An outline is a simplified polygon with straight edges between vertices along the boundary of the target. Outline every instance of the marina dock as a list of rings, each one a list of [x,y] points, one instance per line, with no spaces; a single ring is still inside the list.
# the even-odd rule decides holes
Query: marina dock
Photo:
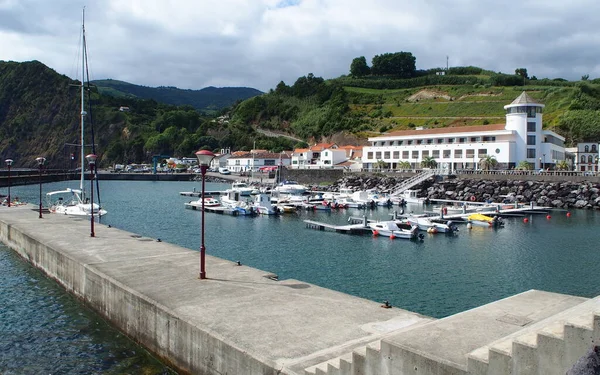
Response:
[[[319,222],[311,220],[303,220],[307,228],[319,230],[323,231],[327,230],[334,231],[339,233],[352,234],[364,234],[371,231],[370,227],[366,223],[366,221],[356,224],[341,225],[337,225],[326,223]]]

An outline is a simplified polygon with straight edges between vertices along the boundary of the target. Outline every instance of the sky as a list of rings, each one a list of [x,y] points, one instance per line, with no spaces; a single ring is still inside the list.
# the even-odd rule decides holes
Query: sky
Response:
[[[173,86],[185,89],[200,89],[208,86],[223,87],[252,87],[266,92],[282,81],[289,85],[309,73],[328,79],[347,74],[353,58],[364,56],[370,66],[374,55],[404,51],[415,55],[417,69],[471,65],[498,72],[513,74],[516,68],[526,68],[530,77],[578,80],[586,74],[592,79],[600,77],[600,30],[597,26],[597,16],[600,12],[600,1],[594,0],[380,0],[20,0],[0,0],[0,61],[23,61],[38,60],[61,74],[80,79],[80,43],[82,12],[85,5],[85,27],[91,79],[115,79],[146,86]]]

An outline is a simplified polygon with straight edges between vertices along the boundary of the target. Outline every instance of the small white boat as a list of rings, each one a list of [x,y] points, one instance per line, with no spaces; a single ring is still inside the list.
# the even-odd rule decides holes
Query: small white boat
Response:
[[[428,217],[424,216],[416,215],[410,215],[412,216],[407,216],[405,220],[411,225],[416,225],[419,230],[428,232],[429,233],[443,233],[452,234],[457,233],[458,229],[455,224],[449,221],[445,224],[431,221]]]
[[[362,202],[355,201],[353,198],[349,197],[343,197],[335,200],[335,203],[339,206],[341,205],[342,207],[349,208],[357,208],[361,209],[366,208],[366,204]]]
[[[396,238],[409,239],[414,239],[418,238],[418,226],[413,226],[409,229],[403,229],[398,226],[395,221],[384,221],[380,222],[373,222],[368,224],[374,236],[380,236],[378,235],[389,237],[392,239]]]
[[[205,197],[204,200],[204,207],[216,207],[221,206],[221,204],[219,200],[213,197]],[[199,200],[191,201],[185,204],[185,208],[188,208],[197,210],[201,210],[202,208],[202,198],[197,199]]]
[[[419,204],[424,204],[427,202],[427,198],[424,198],[418,197],[418,192],[419,194],[420,190],[404,190],[404,191],[397,195],[393,196],[395,201],[399,203],[396,204],[402,204],[402,202],[406,203]]]
[[[249,200],[242,200],[240,192],[229,189],[226,192],[226,194],[221,196],[221,205],[232,210],[236,211],[236,215],[252,215],[256,213],[254,206]]]

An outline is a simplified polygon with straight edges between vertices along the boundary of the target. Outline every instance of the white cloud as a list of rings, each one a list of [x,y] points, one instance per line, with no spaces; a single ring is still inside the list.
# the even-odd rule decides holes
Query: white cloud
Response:
[[[165,85],[196,89],[208,86],[247,86],[267,90],[283,80],[290,85],[300,76],[310,73],[327,78],[347,74],[353,57],[365,56],[369,63],[374,55],[389,52],[408,51],[414,54],[421,69],[445,66],[448,55],[450,65],[473,65],[492,70],[510,73],[521,66],[537,77],[577,79],[587,73],[594,79],[600,75],[599,54],[600,37],[593,17],[600,9],[600,3],[589,0],[574,0],[567,3],[556,0],[531,0],[500,2],[489,0],[409,0],[402,2],[395,0],[234,0],[95,0],[86,7],[86,28],[93,78],[112,78],[149,86]],[[79,30],[83,1],[63,0],[0,0],[0,59],[17,61],[38,60],[61,73],[76,77]]]

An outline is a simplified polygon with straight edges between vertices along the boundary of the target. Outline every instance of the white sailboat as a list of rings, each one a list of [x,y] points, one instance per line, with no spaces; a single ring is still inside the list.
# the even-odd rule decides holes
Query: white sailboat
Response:
[[[104,215],[108,212],[101,208],[97,203],[91,204],[88,201],[84,187],[85,159],[84,126],[87,113],[85,110],[85,90],[84,83],[85,83],[87,54],[85,39],[84,12],[82,18],[82,74],[80,90],[81,100],[80,125],[80,160],[81,164],[79,189],[73,189],[69,188],[64,190],[54,191],[47,193],[46,195],[50,212],[53,213],[77,216],[100,216]]]

